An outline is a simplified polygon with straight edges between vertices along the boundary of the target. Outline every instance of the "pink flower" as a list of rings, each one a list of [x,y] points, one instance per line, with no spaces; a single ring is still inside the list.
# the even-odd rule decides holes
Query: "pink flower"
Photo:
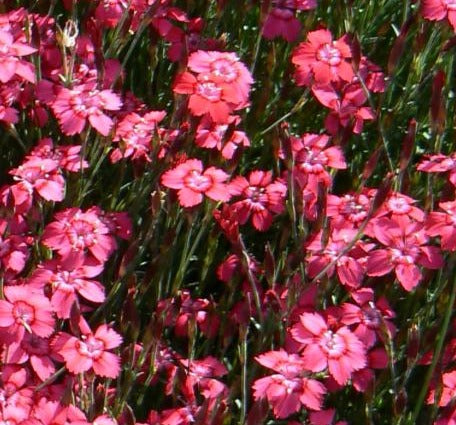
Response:
[[[456,33],[456,1],[452,0],[423,0],[422,7],[422,13],[424,18],[430,20],[437,21],[444,20],[446,17]]]
[[[245,107],[248,101],[248,96],[253,79],[249,71],[236,54],[231,52],[224,52],[199,50],[191,54],[188,60],[188,66],[190,70],[201,75],[207,75],[214,81],[220,84],[222,88],[230,90],[235,98],[230,100],[234,105],[234,109],[239,109]]]
[[[443,260],[440,251],[437,247],[427,246],[428,238],[424,231],[422,224],[405,220],[400,221],[400,222],[383,217],[374,222],[372,228],[376,239],[387,248],[381,249],[377,249],[370,252],[367,263],[367,274],[370,276],[381,276],[390,272],[394,269],[397,278],[404,289],[410,291],[416,287],[422,278],[421,272],[418,266],[419,265],[432,269],[438,269],[443,266]]]
[[[425,226],[426,232],[429,236],[440,236],[440,242],[442,250],[456,251],[456,201],[452,201],[448,202],[440,202],[439,207],[445,212],[438,212],[434,211],[430,212],[427,218]]]
[[[225,182],[229,177],[223,170],[211,167],[203,171],[203,165],[201,161],[196,159],[189,159],[163,174],[161,180],[162,184],[167,187],[178,190],[179,203],[184,207],[191,207],[200,204],[203,200],[204,195],[215,201],[227,201],[231,198]]]
[[[67,135],[72,135],[81,133],[84,129],[88,120],[97,131],[104,136],[108,135],[113,125],[112,119],[103,112],[120,110],[122,103],[118,95],[110,90],[98,90],[94,83],[88,83],[75,86],[71,89],[60,87],[57,95],[50,103],[53,111],[59,122],[62,132]]]
[[[305,362],[299,355],[293,354],[288,354],[285,350],[267,352],[256,357],[256,362],[278,373],[263,378],[257,379],[253,384],[254,395],[255,400],[266,398],[273,409],[274,414],[276,418],[284,418],[298,411],[303,404],[307,409],[320,410],[323,396],[326,392],[326,388],[319,382],[306,376],[306,369]]]
[[[272,181],[272,172],[266,171],[255,170],[249,173],[248,179],[241,176],[236,177],[229,183],[229,190],[231,194],[242,198],[231,205],[236,212],[240,224],[245,224],[250,217],[252,218],[252,223],[255,228],[260,231],[265,231],[272,225],[272,213],[279,214],[283,212],[285,208],[285,199],[287,191],[286,185],[279,179]]]
[[[15,75],[26,81],[33,83],[35,82],[35,72],[32,64],[20,59],[20,57],[29,55],[37,51],[35,49],[23,43],[15,41],[12,34],[3,27],[0,31],[0,80],[2,83],[6,83],[12,79]]]
[[[151,111],[141,115],[133,112],[126,115],[117,125],[115,136],[113,141],[118,143],[119,147],[113,150],[110,157],[112,162],[117,162],[122,158],[126,158],[130,157],[134,160],[141,158],[149,162],[151,161],[149,154],[151,147],[153,138],[158,136],[158,131],[157,125],[165,116],[165,111]]]
[[[297,38],[301,29],[300,21],[295,16],[297,10],[308,10],[316,8],[316,0],[272,0],[272,7],[266,18],[262,31],[263,36],[268,39],[273,39],[279,36],[289,42],[294,42]]]
[[[306,42],[301,43],[294,51],[292,57],[292,61],[296,68],[295,78],[298,85],[309,85],[313,80],[318,84],[328,84],[333,81],[335,82],[340,81],[351,82],[354,76],[354,73],[350,61],[352,55],[348,41],[348,36],[344,36],[333,42],[331,31],[322,29],[308,33]]]
[[[99,263],[90,264],[81,252],[76,251],[71,253],[62,259],[53,259],[39,265],[29,280],[28,283],[42,289],[45,285],[50,284],[52,293],[51,300],[51,304],[53,309],[59,318],[69,318],[72,305],[77,299],[76,293],[80,294],[86,299],[95,303],[102,303],[105,299],[105,294],[103,286],[92,278],[100,274],[103,269],[103,265]]]
[[[431,173],[438,173],[449,172],[449,181],[456,187],[456,152],[448,156],[441,154],[427,155],[418,165],[416,170]]]
[[[51,159],[45,159],[36,157],[32,157],[23,163],[17,168],[10,171],[9,173],[14,176],[14,180],[18,182],[10,187],[11,192],[14,198],[15,205],[22,206],[27,210],[32,206],[34,191],[42,198],[47,201],[53,201],[58,202],[63,200],[64,196],[65,181],[59,170],[59,163]]]
[[[49,344],[49,339],[40,337],[32,333],[25,332],[23,338],[20,342],[14,341],[8,344],[8,348],[4,353],[3,362],[10,364],[23,364],[28,361],[29,361],[32,368],[39,378],[43,381],[50,377],[55,371],[55,367],[51,350]]]
[[[231,86],[223,87],[221,82],[216,81],[214,78],[207,74],[201,74],[196,77],[192,74],[188,72],[184,72],[176,77],[173,87],[174,92],[181,94],[190,94],[188,106],[193,115],[200,116],[207,114],[217,123],[226,123],[229,119],[230,113],[234,111],[234,107],[236,106],[237,98],[236,94]]]
[[[292,337],[297,341],[303,344],[302,355],[304,367],[314,372],[320,372],[328,368],[329,374],[341,385],[345,385],[350,378],[353,372],[362,369],[367,365],[366,348],[362,342],[345,326],[341,326],[334,330],[329,327],[323,318],[317,313],[304,313],[300,315],[300,322],[293,326],[291,330]]]
[[[26,331],[41,337],[49,337],[54,330],[54,320],[50,303],[48,299],[43,295],[31,291],[27,286],[8,286],[4,288],[5,300],[0,300],[0,329],[13,337],[14,341],[21,341],[24,337]]]
[[[62,356],[65,362],[66,368],[72,373],[76,374],[93,370],[96,375],[111,378],[116,378],[120,371],[120,358],[116,355],[108,351],[119,346],[122,342],[122,337],[112,329],[105,325],[100,325],[94,334],[93,334],[86,324],[82,330],[82,334],[79,339],[71,335],[64,332],[58,333],[52,344],[54,350]]]
[[[363,106],[367,100],[366,95],[362,87],[358,84],[350,84],[343,86],[342,90],[336,90],[333,85],[313,85],[312,92],[319,102],[331,110],[325,121],[325,129],[332,135],[336,135],[340,130],[348,127],[354,134],[361,134],[365,120],[375,120],[375,115],[371,108],[367,106]]]
[[[108,228],[99,217],[97,213],[93,210],[88,210],[84,212],[77,208],[71,208],[60,212],[55,215],[57,220],[47,225],[43,232],[41,242],[49,248],[55,250],[63,257],[67,256],[72,252],[89,252],[100,262],[105,262],[116,248],[116,244],[115,239],[111,236]]]

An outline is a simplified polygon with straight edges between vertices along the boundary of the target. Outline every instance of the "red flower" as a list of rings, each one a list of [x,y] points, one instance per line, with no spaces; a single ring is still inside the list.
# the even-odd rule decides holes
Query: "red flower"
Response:
[[[345,326],[338,327],[335,331],[329,328],[323,317],[316,313],[304,313],[300,315],[300,322],[293,326],[291,330],[291,334],[294,339],[304,345],[302,355],[304,367],[314,372],[321,372],[327,368],[331,376],[341,385],[345,385],[350,378],[353,372],[363,368],[367,365],[366,349],[363,343]]]
[[[227,201],[231,198],[225,182],[229,176],[223,171],[214,167],[210,167],[203,172],[203,165],[201,161],[196,159],[190,159],[163,174],[161,180],[162,184],[167,187],[178,190],[179,203],[184,207],[191,207],[200,204],[203,200],[204,195],[216,201]]]
[[[297,67],[295,77],[298,85],[309,85],[313,79],[317,84],[328,84],[332,81],[342,81],[351,82],[354,76],[354,73],[350,61],[352,55],[348,42],[348,38],[346,35],[333,42],[331,31],[322,29],[308,33],[306,42],[301,43],[293,52],[292,61]]]
[[[229,190],[232,195],[244,198],[231,205],[237,215],[240,224],[245,224],[251,215],[252,223],[255,228],[260,231],[265,231],[272,225],[272,213],[281,214],[285,208],[284,204],[287,191],[286,185],[279,179],[272,183],[272,172],[268,172],[256,170],[249,173],[248,180],[245,177],[239,176],[233,179],[229,185]]]
[[[112,329],[105,325],[99,326],[94,334],[91,331],[86,324],[82,326],[82,334],[80,339],[61,331],[52,342],[53,349],[62,356],[65,362],[66,367],[70,372],[75,374],[85,372],[92,369],[96,375],[111,378],[116,378],[120,371],[120,358],[116,355],[108,351],[119,346],[122,342],[122,337]]]

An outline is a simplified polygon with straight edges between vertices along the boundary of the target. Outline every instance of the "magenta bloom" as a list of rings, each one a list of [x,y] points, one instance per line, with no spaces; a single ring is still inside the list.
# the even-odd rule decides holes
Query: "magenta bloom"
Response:
[[[35,72],[32,64],[21,59],[22,56],[26,56],[36,52],[35,48],[19,42],[15,42],[12,34],[3,27],[0,31],[0,81],[3,83],[7,83],[16,75],[26,81],[33,83],[35,82]]]
[[[456,0],[423,0],[422,5],[422,13],[424,18],[429,20],[438,21],[442,20],[447,18],[454,31],[456,32]]]
[[[281,37],[290,43],[295,41],[298,37],[301,27],[300,21],[296,17],[296,11],[301,10],[308,10],[316,8],[316,0],[272,0],[272,7],[265,21],[262,31],[262,35],[268,39],[273,39],[280,36]]]
[[[326,392],[326,388],[319,382],[306,376],[308,374],[304,359],[295,354],[289,354],[283,350],[279,351],[271,351],[260,355],[255,358],[261,365],[276,372],[275,374],[262,378],[258,379],[253,383],[254,397],[257,400],[262,398],[266,398],[273,409],[274,414],[276,418],[284,418],[298,411],[302,405],[309,409],[320,411],[323,397]]]
[[[42,337],[49,337],[54,330],[54,320],[50,303],[48,299],[43,295],[31,291],[27,286],[8,286],[4,288],[5,300],[0,300],[0,329],[7,332],[16,341],[21,341],[24,337],[25,331],[32,332],[36,335]]]
[[[57,220],[47,225],[42,236],[42,243],[51,249],[56,250],[63,258],[74,252],[80,252],[84,253],[87,251],[100,262],[105,262],[117,246],[115,240],[111,235],[109,229],[99,217],[94,210],[88,210],[84,212],[77,208],[70,208],[55,214]]]
[[[120,371],[120,358],[116,355],[108,351],[119,346],[122,342],[122,337],[112,329],[105,325],[100,325],[94,334],[90,330],[87,326],[84,326],[83,333],[80,339],[65,332],[60,332],[53,341],[52,345],[55,351],[63,357],[66,367],[70,372],[75,374],[85,372],[92,369],[96,375],[111,378],[116,378]]]
[[[88,120],[97,131],[104,136],[108,135],[113,125],[112,119],[103,112],[120,110],[122,103],[118,95],[110,90],[98,90],[94,84],[81,84],[70,89],[61,87],[56,97],[51,102],[52,109],[59,122],[62,132],[67,135],[72,135],[81,133],[84,129]]]
[[[92,278],[100,274],[103,269],[103,265],[99,263],[90,264],[81,252],[73,252],[63,259],[56,259],[50,260],[40,265],[35,271],[29,280],[29,284],[32,284],[42,289],[45,285],[50,284],[52,292],[51,303],[53,309],[59,318],[69,318],[72,305],[77,299],[77,294],[81,295],[86,299],[95,303],[102,303],[105,299],[105,294],[103,286]]]
[[[163,174],[161,180],[162,184],[167,187],[178,190],[179,203],[184,207],[191,207],[200,204],[203,200],[204,195],[216,201],[229,201],[230,195],[227,187],[224,182],[228,179],[228,175],[223,171],[214,167],[211,167],[203,171],[203,165],[201,161],[196,159],[189,159]]]
[[[440,202],[439,207],[445,212],[438,212],[432,211],[427,218],[425,227],[426,229],[426,233],[430,236],[440,236],[441,248],[445,250],[456,251],[456,201],[452,201],[448,202]]]
[[[230,206],[236,211],[240,224],[245,224],[250,217],[252,218],[252,223],[255,228],[260,231],[265,231],[272,225],[272,213],[279,214],[283,212],[285,208],[285,199],[287,191],[286,185],[279,179],[272,181],[272,172],[268,172],[257,170],[250,172],[248,179],[241,176],[234,178],[229,185],[229,190],[232,195],[241,197],[242,198]]]
[[[362,342],[345,326],[339,327],[335,330],[330,329],[323,317],[316,313],[304,313],[300,315],[300,322],[293,326],[291,330],[292,337],[297,341],[304,344],[302,354],[304,366],[308,369],[314,372],[320,372],[328,368],[329,373],[336,381],[339,385],[345,385],[350,378],[353,372],[362,369],[367,365],[366,348]]]
[[[397,278],[404,289],[410,291],[416,287],[422,278],[422,274],[418,266],[419,265],[432,269],[438,269],[443,266],[443,259],[439,249],[436,247],[426,245],[429,239],[425,233],[423,228],[423,224],[404,219],[399,221],[383,217],[373,222],[373,231],[377,240],[386,247],[382,249],[377,249],[370,252],[367,263],[367,274],[371,276],[381,276],[390,272],[394,269]]]
[[[293,53],[292,61],[296,68],[295,78],[298,85],[309,85],[313,80],[319,84],[327,84],[340,81],[351,82],[354,76],[354,73],[350,61],[352,55],[348,42],[348,38],[346,35],[333,42],[332,34],[328,30],[322,29],[308,33],[306,42],[300,43]]]

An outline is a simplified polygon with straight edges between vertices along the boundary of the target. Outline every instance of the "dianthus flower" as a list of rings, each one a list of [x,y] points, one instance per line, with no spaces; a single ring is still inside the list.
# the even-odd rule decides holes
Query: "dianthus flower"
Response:
[[[153,138],[158,133],[157,125],[165,116],[165,111],[150,111],[142,115],[132,112],[126,115],[117,125],[113,141],[118,143],[119,147],[114,149],[111,154],[110,158],[113,163],[117,162],[122,158],[126,158],[130,157],[134,160],[141,158],[149,162],[151,161],[149,154],[151,147],[151,142]]]
[[[255,400],[266,398],[273,409],[275,418],[284,418],[298,411],[303,404],[307,409],[320,410],[323,396],[326,392],[324,385],[314,379],[308,378],[309,370],[306,366],[304,359],[296,354],[289,354],[283,350],[278,351],[269,351],[258,356],[254,359],[263,366],[276,372],[275,374],[262,378],[256,380],[253,384],[254,396]]]
[[[349,84],[343,86],[341,90],[337,90],[333,85],[313,85],[312,92],[319,102],[331,110],[325,120],[325,128],[331,135],[335,135],[342,129],[349,127],[356,134],[361,134],[365,120],[375,120],[375,115],[372,109],[368,106],[363,106],[367,100],[366,95],[361,85],[357,84]]]
[[[63,257],[67,256],[72,252],[80,252],[85,253],[87,251],[100,262],[105,262],[113,251],[116,249],[116,241],[111,235],[109,229],[103,222],[95,211],[91,210],[84,212],[77,208],[70,208],[55,214],[57,220],[47,225],[44,230],[42,237],[42,243],[51,249],[55,250]]]
[[[5,299],[0,301],[0,329],[12,337],[14,341],[21,341],[24,337],[26,331],[41,337],[49,337],[54,330],[54,319],[52,316],[52,309],[49,300],[43,295],[35,292],[31,292],[26,286],[8,286],[4,288]]]
[[[191,207],[200,204],[203,200],[204,195],[216,201],[227,201],[231,198],[228,189],[225,183],[229,176],[222,170],[214,167],[210,167],[203,171],[203,165],[201,161],[196,159],[189,159],[163,174],[161,180],[162,184],[167,187],[178,190],[179,203],[184,207]]]
[[[12,34],[8,31],[4,29],[0,29],[0,80],[2,83],[6,83],[12,79],[15,75],[26,81],[33,83],[35,82],[35,72],[32,64],[21,59],[20,57],[29,55],[37,51],[36,49],[23,43],[15,41]]]
[[[456,31],[456,1],[452,0],[423,0],[422,7],[422,13],[424,18],[429,20],[438,21],[442,20],[447,18],[455,33]]]
[[[430,269],[438,269],[443,266],[443,259],[440,250],[436,247],[426,245],[429,239],[424,230],[423,224],[404,219],[399,221],[382,217],[374,221],[372,227],[375,237],[385,248],[373,250],[369,254],[367,265],[367,274],[370,276],[381,276],[391,272],[394,268],[397,279],[405,290],[410,291],[418,285],[422,277],[418,264]]]
[[[433,211],[429,213],[425,225],[426,233],[430,236],[440,236],[440,242],[442,250],[456,251],[456,201],[451,201],[447,202],[440,202],[439,206],[444,212]]]
[[[66,135],[72,135],[81,133],[84,129],[88,120],[97,131],[104,136],[108,135],[113,125],[112,119],[103,112],[120,110],[122,103],[118,95],[110,90],[98,90],[94,83],[88,83],[75,86],[70,89],[61,86],[58,93],[51,103],[52,109],[59,122],[62,132]]]
[[[456,187],[456,151],[448,156],[441,154],[427,155],[418,165],[416,170],[431,173],[440,173],[449,172],[449,181]]]
[[[262,31],[263,36],[268,39],[273,39],[280,36],[288,42],[294,42],[297,38],[301,29],[300,21],[296,17],[296,11],[301,10],[310,10],[316,8],[316,0],[272,0],[272,7],[266,18]]]
[[[3,361],[7,364],[23,364],[28,361],[36,375],[43,381],[50,377],[55,371],[55,365],[53,360],[57,360],[50,349],[49,338],[43,338],[31,333],[25,332],[23,338],[20,342],[14,341],[8,344],[8,348],[3,355]]]
[[[301,356],[302,356],[304,367],[314,372],[320,372],[328,368],[329,373],[336,381],[339,385],[345,385],[350,378],[353,372],[362,369],[367,365],[366,348],[356,335],[351,332],[347,326],[341,326],[336,329],[331,329],[321,315],[317,313],[304,313],[300,315],[300,321],[292,327],[291,332],[292,337],[298,342],[303,344]]]
[[[111,378],[116,378],[120,371],[120,358],[116,355],[108,351],[119,346],[122,342],[122,337],[112,329],[105,325],[100,325],[94,334],[90,329],[86,323],[81,328],[82,334],[80,338],[76,337],[64,332],[59,332],[51,344],[55,351],[63,357],[66,367],[70,372],[75,374],[93,370],[96,375]]]
[[[18,183],[10,186],[10,190],[13,196],[15,206],[21,206],[27,211],[32,205],[34,191],[42,198],[47,201],[53,201],[57,202],[63,200],[64,196],[65,181],[60,171],[58,161],[36,157],[29,159],[18,167],[9,172]]]
[[[51,304],[53,309],[59,318],[69,318],[72,305],[77,299],[77,294],[81,295],[86,299],[95,303],[102,303],[105,299],[105,294],[103,286],[97,281],[92,279],[103,271],[103,265],[99,263],[90,264],[81,252],[77,251],[71,253],[62,259],[55,259],[47,261],[39,265],[28,281],[29,284],[41,289],[49,283],[52,291]]]
[[[292,57],[292,61],[296,68],[295,78],[298,85],[309,85],[314,81],[318,84],[327,84],[340,81],[351,82],[354,76],[353,69],[350,60],[352,56],[348,40],[348,36],[345,35],[337,40],[333,41],[332,34],[325,29],[309,32],[307,36],[307,41],[300,44],[294,51]]]
[[[228,52],[208,51],[198,50],[190,55],[188,62],[188,67],[193,73],[187,71],[177,75],[173,88],[176,93],[190,95],[188,106],[193,115],[200,116],[207,114],[217,123],[228,123],[231,112],[247,107],[250,87],[253,82],[252,76],[245,66],[240,61],[236,54]]]
[[[265,231],[272,225],[272,213],[279,214],[283,212],[285,208],[285,200],[287,188],[283,181],[279,179],[272,181],[272,172],[268,172],[257,170],[250,172],[248,179],[242,176],[235,177],[229,184],[230,195],[242,197],[231,206],[236,212],[240,224],[245,224],[250,217],[252,218],[252,223],[255,228],[260,231]]]

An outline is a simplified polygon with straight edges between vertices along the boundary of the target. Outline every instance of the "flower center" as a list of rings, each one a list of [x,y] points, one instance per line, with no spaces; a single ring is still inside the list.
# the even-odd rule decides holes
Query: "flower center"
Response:
[[[317,59],[326,63],[331,66],[338,66],[342,60],[340,51],[331,44],[327,43],[318,49],[317,54]]]
[[[185,178],[185,185],[191,189],[196,191],[199,192],[203,192],[207,190],[210,186],[211,184],[211,179],[205,176],[200,174],[197,170],[192,170],[190,174]]]
[[[197,94],[212,102],[216,102],[220,100],[222,92],[222,89],[219,87],[214,83],[210,81],[206,81],[208,82],[201,82],[197,84],[196,91]]]
[[[320,343],[321,348],[326,352],[329,357],[340,357],[346,350],[346,345],[343,339],[337,333],[333,333],[330,329],[323,334],[321,338]]]
[[[26,326],[33,322],[35,317],[34,308],[28,304],[22,301],[19,301],[14,304],[13,311],[13,315],[17,323]]]
[[[232,82],[237,78],[237,74],[236,70],[231,62],[225,59],[218,59],[211,64],[211,70],[213,75],[221,78],[226,82]]]
[[[97,358],[101,356],[104,350],[104,346],[103,342],[90,335],[91,336],[85,336],[81,337],[86,341],[78,341],[76,344],[76,348],[81,355],[92,358]]]

